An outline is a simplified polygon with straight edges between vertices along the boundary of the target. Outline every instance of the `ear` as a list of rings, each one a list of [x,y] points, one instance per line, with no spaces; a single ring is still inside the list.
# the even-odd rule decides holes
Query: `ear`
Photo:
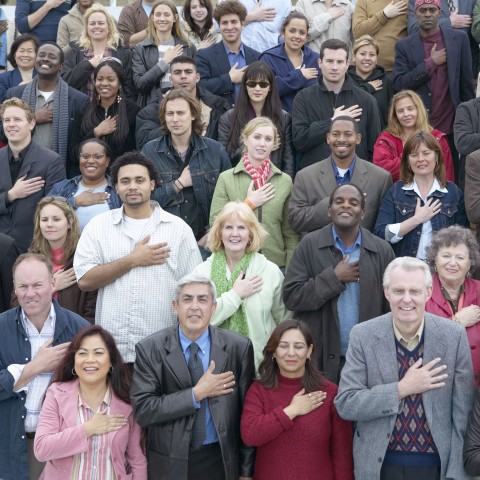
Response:
[[[361,143],[362,135],[363,134],[358,133],[357,135],[356,144],[359,145]]]
[[[331,217],[331,206],[329,205],[328,207],[327,214],[330,219]]]
[[[178,305],[176,301],[174,299],[172,302],[172,306],[176,314],[178,315]]]

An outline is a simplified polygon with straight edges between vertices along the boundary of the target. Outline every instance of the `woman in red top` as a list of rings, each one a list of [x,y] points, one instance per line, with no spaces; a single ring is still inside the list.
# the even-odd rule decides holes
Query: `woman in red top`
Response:
[[[414,92],[410,90],[404,90],[393,96],[390,105],[387,128],[378,137],[374,147],[373,163],[381,167],[390,172],[394,183],[400,179],[400,163],[404,145],[408,137],[418,130],[430,132],[438,141],[442,150],[446,173],[446,180],[453,182],[455,181],[452,157],[446,136],[444,133],[432,128],[428,123],[426,110],[420,97]]]
[[[264,358],[259,367],[259,380],[253,383],[246,396],[241,421],[241,435],[245,444],[257,447],[254,471],[254,480],[289,480],[293,479],[312,480],[353,480],[352,428],[350,423],[341,419],[336,411],[333,401],[337,393],[337,386],[324,378],[317,369],[312,359],[313,341],[311,332],[303,322],[296,320],[288,320],[278,325],[272,333],[264,349]]]

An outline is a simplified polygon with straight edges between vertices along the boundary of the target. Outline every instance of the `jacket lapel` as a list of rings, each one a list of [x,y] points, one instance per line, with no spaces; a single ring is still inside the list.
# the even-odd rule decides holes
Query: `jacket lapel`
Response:
[[[214,373],[216,374],[224,372],[228,358],[228,355],[226,351],[226,344],[220,330],[213,327],[209,327],[210,329],[211,346],[210,355],[210,360],[213,360],[215,362],[215,366]]]
[[[368,178],[368,173],[363,162],[357,157],[356,160],[351,181],[353,183],[362,189],[362,191],[365,191],[365,186],[367,182]]]
[[[172,329],[172,333],[169,339],[169,343],[166,348],[168,352],[166,356],[166,360],[171,372],[182,388],[187,388],[192,387],[192,381],[178,337],[178,331],[176,327]]]
[[[320,166],[318,180],[324,191],[329,195],[337,186],[334,171],[331,162],[330,157]]]
[[[395,338],[393,330],[392,317],[390,313],[386,318],[385,323],[376,333],[377,341],[374,345],[374,353],[377,359],[378,367],[384,384],[399,382],[398,371],[395,340]]]

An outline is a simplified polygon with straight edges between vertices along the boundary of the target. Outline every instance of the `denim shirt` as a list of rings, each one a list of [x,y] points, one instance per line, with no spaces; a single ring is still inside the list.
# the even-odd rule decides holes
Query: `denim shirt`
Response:
[[[210,215],[210,207],[218,178],[221,172],[231,168],[231,163],[224,147],[219,143],[211,139],[192,134],[190,141],[190,147],[192,151],[189,162],[193,190],[196,200],[203,211],[204,218],[208,219]],[[176,193],[173,182],[180,177],[184,167],[176,161],[168,146],[166,134],[158,139],[149,142],[142,148],[142,154],[154,161],[158,168],[160,173],[159,185],[153,192],[151,199],[157,201],[163,209],[172,214],[180,217],[180,206],[184,199],[182,191]]]
[[[414,190],[404,190],[402,180],[392,186],[383,199],[373,233],[382,239],[386,238],[385,233],[387,225],[400,223],[414,216],[418,196]],[[440,212],[431,219],[432,231],[436,232],[453,224],[468,227],[468,220],[466,215],[463,192],[453,183],[447,181],[446,186],[448,193],[444,193],[438,190],[431,193],[426,199],[433,197],[440,200],[441,204]],[[417,256],[423,224],[421,224],[405,235],[398,243],[392,244],[396,256]],[[420,199],[423,206],[424,201]]]

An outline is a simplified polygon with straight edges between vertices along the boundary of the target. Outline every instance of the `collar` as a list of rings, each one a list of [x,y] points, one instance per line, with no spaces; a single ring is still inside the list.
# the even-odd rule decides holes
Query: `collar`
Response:
[[[55,326],[56,314],[54,306],[52,301],[48,316],[45,322],[45,323],[50,322],[51,326],[53,327]],[[22,307],[21,310],[21,319],[22,325],[26,333],[27,331],[28,333],[28,323],[32,324],[33,325],[31,321],[29,320],[24,311]],[[43,326],[42,329],[43,331]]]
[[[237,164],[233,169],[233,173],[236,174],[243,172],[244,172],[250,176],[245,167],[243,160],[243,155],[241,156],[242,160],[237,163]],[[282,174],[282,172],[278,167],[277,168],[271,160],[270,163],[271,175],[280,174]]]
[[[354,156],[347,170],[350,174],[350,181],[353,175],[353,171],[355,167],[356,161],[356,154],[354,154]],[[335,176],[337,179],[339,176],[339,170],[333,158],[332,154],[330,157]]]
[[[231,51],[226,45],[224,41],[222,39],[222,43],[224,47],[227,54],[242,54],[243,57],[245,57],[244,45],[243,42],[241,42],[238,53],[236,52]]]
[[[18,157],[20,161],[23,161],[26,155],[29,150],[32,143],[32,138],[29,143],[24,149],[19,152],[19,157]],[[10,146],[8,146],[8,154],[9,162],[12,163],[13,163],[15,159],[13,156],[13,154],[10,148]]]
[[[150,204],[153,210],[152,214],[154,221],[156,225],[162,222],[171,222],[172,220],[169,214],[162,209],[158,203],[158,202],[151,200]],[[123,221],[124,209],[123,204],[121,208],[111,210],[112,214],[112,224],[118,224]]]
[[[443,193],[448,193],[448,189],[444,187],[442,188],[439,183],[436,177],[435,177],[431,188],[429,192],[426,197],[427,198],[431,195],[436,191]],[[414,191],[421,199],[422,197],[416,183],[415,177],[414,176],[413,182],[407,185],[402,185],[402,189],[406,191]]]
[[[110,386],[108,386],[98,411],[102,411],[105,407],[109,407],[110,406],[111,394]],[[78,396],[78,401],[77,405],[78,407],[83,406],[93,411],[90,407],[82,398],[79,391]]]
[[[397,340],[407,344],[407,345],[418,337],[419,342],[421,338],[423,333],[425,323],[425,319],[423,318],[421,323],[419,327],[413,336],[409,339],[404,338],[403,336],[398,329],[395,324],[395,322],[392,316],[392,321],[393,325],[394,333]]]
[[[205,332],[194,342],[184,335],[179,325],[178,330],[180,343],[184,356],[185,356],[187,350],[192,343],[196,343],[199,347],[203,354],[206,354],[210,343],[210,333],[208,327]]]
[[[334,241],[334,245],[337,241],[343,253],[347,253],[353,251],[354,248],[362,246],[361,245],[362,236],[361,234],[361,230],[359,227],[358,234],[355,241],[351,246],[347,248],[342,240],[339,236],[335,229],[334,225],[332,223],[332,233]]]

